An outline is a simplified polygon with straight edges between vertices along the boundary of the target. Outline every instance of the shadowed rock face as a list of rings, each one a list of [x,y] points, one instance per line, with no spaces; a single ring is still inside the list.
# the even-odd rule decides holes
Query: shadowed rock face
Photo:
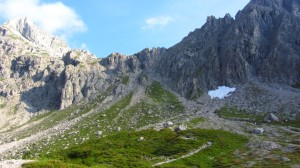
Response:
[[[250,80],[256,80],[264,82],[271,82],[292,85],[300,82],[300,33],[300,22],[299,1],[293,0],[253,0],[241,11],[239,11],[234,19],[228,14],[223,18],[217,19],[212,16],[208,17],[206,23],[201,29],[197,29],[186,37],[178,44],[168,49],[158,62],[157,67],[157,74],[172,88],[187,97],[202,89],[206,90],[214,88],[221,85],[232,85],[244,83]]]

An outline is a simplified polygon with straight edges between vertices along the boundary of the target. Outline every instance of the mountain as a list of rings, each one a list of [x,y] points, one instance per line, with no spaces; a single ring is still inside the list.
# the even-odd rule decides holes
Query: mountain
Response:
[[[206,91],[222,85],[232,85],[243,84],[249,81],[253,81],[275,83],[290,85],[296,85],[300,83],[300,79],[299,34],[295,33],[300,29],[299,25],[299,2],[294,0],[280,1],[274,1],[259,0],[251,2],[233,18],[228,14],[223,18],[217,19],[213,16],[208,17],[206,22],[203,27],[192,32],[179,43],[167,50],[165,54],[158,63],[158,72],[164,81],[168,81],[170,87],[180,93],[187,97],[197,94],[197,90],[202,90]]]
[[[20,38],[24,38],[26,39],[35,45],[46,49],[48,53],[52,56],[62,57],[62,53],[66,53],[69,49],[66,43],[61,39],[57,37],[51,35],[38,27],[31,21],[28,18],[24,17],[26,18],[22,18],[11,20],[3,25],[5,26],[5,27],[13,31],[15,35],[19,36]]]
[[[170,167],[179,165],[183,166],[206,167],[236,165],[243,167],[262,167],[272,163],[275,159],[281,167],[298,166],[299,161],[300,81],[300,0],[252,0],[244,9],[238,12],[234,18],[227,13],[223,18],[208,17],[204,25],[190,33],[177,44],[169,48],[148,48],[129,56],[114,52],[105,58],[98,58],[90,52],[76,49],[70,49],[63,40],[42,30],[27,18],[20,18],[9,21],[0,26],[0,159],[17,158],[37,158],[44,155],[52,159],[64,158],[64,161],[77,164],[81,158],[81,166],[94,166],[98,164],[94,157],[112,166],[130,166],[129,156],[125,157],[120,149],[125,149],[130,157],[136,156],[132,164],[147,167],[158,164],[166,164]],[[209,92],[216,89],[220,92],[220,86],[227,86],[234,90],[224,98],[212,98]],[[96,143],[102,149],[121,154],[119,159],[99,151],[95,151],[91,145]],[[163,157],[172,160],[179,157],[179,162],[163,163]],[[204,157],[201,152],[202,146],[209,148]],[[198,163],[198,158],[213,158]],[[163,130],[163,128],[175,129],[175,133]],[[66,154],[58,151],[71,148]],[[186,162],[180,162],[180,158],[188,158]],[[188,151],[198,146],[198,151]],[[152,128],[163,131],[154,133]],[[102,156],[113,160],[103,160]],[[220,128],[226,131],[213,131]],[[223,140],[218,134],[225,135]],[[130,144],[119,147],[126,142]],[[158,146],[159,142],[166,146]],[[80,148],[89,150],[82,152]],[[137,145],[140,141],[144,146]],[[134,139],[128,139],[134,134]],[[169,146],[174,142],[174,148]],[[119,162],[121,157],[124,163]],[[105,148],[112,145],[111,149]],[[198,130],[204,128],[209,130]]]

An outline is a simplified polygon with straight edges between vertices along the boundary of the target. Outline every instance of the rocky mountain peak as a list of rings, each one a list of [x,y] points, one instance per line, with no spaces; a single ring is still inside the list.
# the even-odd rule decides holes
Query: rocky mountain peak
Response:
[[[50,56],[60,57],[69,50],[69,49],[66,43],[61,39],[46,32],[37,26],[36,24],[26,17],[22,18],[12,19],[4,24],[5,27],[10,29],[13,33],[21,37],[26,39],[34,45],[43,48],[48,51]]]
[[[252,0],[248,5],[246,8],[250,6],[254,6],[259,7],[257,6],[263,7],[267,7],[269,8],[282,10],[293,13],[294,14],[300,16],[299,5],[300,7],[300,2],[297,0]]]

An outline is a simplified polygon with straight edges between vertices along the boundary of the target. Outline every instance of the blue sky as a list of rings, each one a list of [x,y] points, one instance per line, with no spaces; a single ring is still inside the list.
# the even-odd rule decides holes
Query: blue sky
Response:
[[[0,18],[1,22],[14,17],[32,17],[35,22],[48,31],[66,39],[71,47],[87,49],[99,57],[104,57],[113,52],[119,52],[128,55],[133,54],[145,48],[160,47],[169,47],[177,43],[190,32],[197,28],[199,28],[205,23],[207,16],[213,15],[217,17],[223,17],[226,13],[230,13],[234,17],[238,10],[242,9],[250,0],[87,0],[83,1],[65,0],[58,1],[56,0],[0,0]]]

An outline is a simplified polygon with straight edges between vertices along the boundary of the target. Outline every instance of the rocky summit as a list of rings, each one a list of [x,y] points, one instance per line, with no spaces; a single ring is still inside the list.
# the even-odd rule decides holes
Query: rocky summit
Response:
[[[169,48],[147,48],[135,54],[127,56],[120,53],[113,53],[105,58],[100,58],[87,51],[69,48],[63,40],[42,30],[27,18],[20,18],[9,21],[0,26],[0,160],[27,159],[38,161],[42,158],[49,158],[49,162],[34,162],[25,164],[29,167],[33,165],[43,167],[51,165],[55,167],[85,167],[90,166],[123,167],[235,167],[300,167],[300,33],[300,0],[251,0],[248,5],[233,17],[227,14],[222,18],[208,17],[204,25],[190,33],[177,44]],[[208,93],[212,90],[225,95],[221,98],[217,96],[211,97]],[[226,93],[223,87],[233,91]],[[90,145],[96,144],[98,151]],[[29,161],[19,161],[25,163]]]

